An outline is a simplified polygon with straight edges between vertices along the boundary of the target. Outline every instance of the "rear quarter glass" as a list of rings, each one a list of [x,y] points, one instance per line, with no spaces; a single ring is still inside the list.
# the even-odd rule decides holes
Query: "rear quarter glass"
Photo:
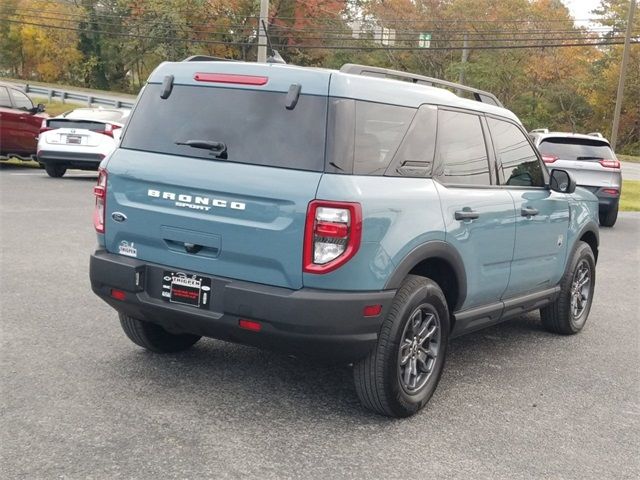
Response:
[[[161,85],[149,84],[140,99],[122,140],[122,148],[206,159],[215,159],[212,151],[175,144],[192,140],[201,140],[225,143],[229,162],[233,162],[321,172],[324,168],[325,137],[327,110],[327,96],[301,95],[295,108],[291,110],[286,109],[286,92],[274,92],[249,89],[219,88],[205,88],[198,86],[175,85],[169,98],[161,99]]]

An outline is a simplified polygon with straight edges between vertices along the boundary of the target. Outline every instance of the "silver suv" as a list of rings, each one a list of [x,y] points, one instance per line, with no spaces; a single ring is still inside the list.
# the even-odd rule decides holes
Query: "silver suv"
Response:
[[[618,209],[622,183],[621,166],[608,142],[600,133],[580,134],[560,132],[551,132],[547,129],[537,129],[530,132],[530,137],[542,155],[544,162],[548,165],[571,172],[578,185],[589,190],[597,196],[599,201],[599,219],[602,226],[610,227],[614,225],[617,219]]]

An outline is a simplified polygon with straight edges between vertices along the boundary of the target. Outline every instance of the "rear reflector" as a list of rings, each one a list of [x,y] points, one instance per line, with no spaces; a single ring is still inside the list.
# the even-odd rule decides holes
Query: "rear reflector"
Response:
[[[240,319],[239,322],[239,327],[246,330],[257,332],[261,331],[261,324],[258,322],[244,319]]]
[[[612,160],[604,159],[599,161],[599,162],[603,167],[608,168],[613,168],[617,169],[621,166],[619,161],[617,160]]]
[[[363,315],[366,317],[373,317],[377,316],[381,313],[382,309],[382,305],[369,305],[364,307],[363,311]]]
[[[223,83],[230,84],[253,85],[258,86],[265,85],[268,81],[268,77],[260,76],[241,75],[233,74],[207,73],[199,72],[194,75],[194,80],[202,82]]]
[[[111,297],[117,300],[122,301],[126,299],[126,292],[116,289],[111,289],[110,293]]]
[[[618,195],[619,193],[620,192],[616,189],[606,188],[602,190],[602,192],[607,194],[614,195]]]

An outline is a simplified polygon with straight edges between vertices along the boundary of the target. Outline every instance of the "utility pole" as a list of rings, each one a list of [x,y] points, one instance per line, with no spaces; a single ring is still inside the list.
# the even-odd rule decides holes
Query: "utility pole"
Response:
[[[258,44],[257,61],[262,63],[266,62],[267,56],[267,38],[265,29],[264,25],[268,25],[269,0],[260,0],[260,16],[258,24]]]
[[[464,86],[465,80],[465,72],[466,64],[468,60],[469,51],[468,46],[468,36],[465,32],[463,39],[463,48],[462,52],[461,65],[459,75],[459,79],[458,83]],[[457,90],[457,96],[463,96],[462,90]]]
[[[621,66],[614,114],[611,138],[611,148],[615,151],[617,140],[619,125],[619,119],[621,112],[626,74],[626,70],[628,62],[631,35],[632,37],[633,22],[636,0],[631,0],[630,3],[627,23],[627,27]]]

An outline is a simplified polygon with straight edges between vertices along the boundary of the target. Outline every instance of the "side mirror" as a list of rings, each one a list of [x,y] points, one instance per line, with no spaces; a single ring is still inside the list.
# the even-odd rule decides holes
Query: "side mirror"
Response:
[[[38,103],[36,109],[37,109],[37,113],[40,113],[45,112],[45,105],[42,103]]]
[[[550,174],[550,181],[549,186],[552,191],[563,193],[573,193],[576,188],[576,184],[575,180],[572,175],[568,172],[564,170],[557,169],[553,169]]]

